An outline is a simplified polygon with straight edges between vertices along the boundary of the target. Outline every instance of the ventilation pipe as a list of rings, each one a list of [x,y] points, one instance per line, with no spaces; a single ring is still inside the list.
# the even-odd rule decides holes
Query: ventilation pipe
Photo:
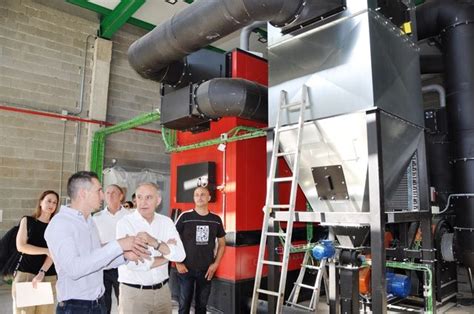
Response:
[[[258,28],[261,27],[266,26],[267,22],[257,21],[259,22],[255,22],[250,25],[245,27],[241,30],[240,37],[240,49],[244,50],[249,51],[249,46],[250,36],[253,30]]]
[[[440,106],[441,108],[445,108],[446,106],[446,95],[444,87],[438,84],[431,84],[433,85],[429,85],[422,87],[422,92],[424,93],[435,92],[438,94]]]
[[[419,40],[440,35],[445,69],[447,104],[448,119],[450,127],[450,132],[453,143],[455,183],[455,193],[474,193],[474,68],[474,0],[455,1],[451,0],[439,0],[425,3],[416,8],[417,31]],[[456,220],[455,226],[459,258],[466,267],[474,268],[474,197],[463,197],[457,199],[455,204]]]
[[[217,40],[257,21],[269,21],[276,26],[284,26],[297,20],[305,6],[305,0],[223,0],[219,1],[197,1],[133,43],[128,50],[128,56],[130,64],[142,77],[169,84],[175,84],[186,71],[186,56],[208,45]]]
[[[206,116],[212,118],[217,118],[227,116],[233,116],[266,122],[268,114],[267,95],[267,87],[251,81],[243,79],[215,78],[201,84],[195,92],[195,101],[200,112]]]

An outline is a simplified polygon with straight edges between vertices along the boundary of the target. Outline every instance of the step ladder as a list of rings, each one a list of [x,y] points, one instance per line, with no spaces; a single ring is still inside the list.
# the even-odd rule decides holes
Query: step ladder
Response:
[[[299,164],[300,148],[302,140],[302,134],[304,122],[304,114],[306,107],[308,96],[308,87],[303,84],[301,101],[291,103],[287,103],[287,92],[282,90],[280,94],[280,102],[274,132],[274,141],[267,185],[266,203],[263,209],[264,215],[260,245],[257,266],[255,283],[252,298],[251,313],[255,314],[257,310],[259,295],[262,294],[277,298],[276,309],[276,313],[281,313],[283,308],[286,281],[291,243],[291,238],[293,227],[298,182]],[[278,291],[265,290],[261,288],[262,274],[264,265],[281,267]],[[282,261],[275,261],[265,260],[265,253],[267,246],[267,237],[282,237],[284,240]],[[273,211],[282,209],[290,212],[285,232],[270,232],[269,229]],[[297,129],[297,136],[296,149],[293,151],[283,152],[279,152],[280,140],[281,133]],[[291,182],[291,186],[289,204],[276,204],[274,194],[275,185],[282,182]],[[285,156],[294,156],[294,159],[291,177],[276,177],[278,161],[278,158]],[[282,126],[282,113],[291,111],[298,112],[298,122],[292,125]]]
[[[307,251],[304,256],[303,262],[301,266],[300,272],[292,290],[286,303],[288,305],[291,307],[304,310],[311,312],[316,312],[318,307],[320,294],[321,290],[321,282],[323,281],[325,288],[326,294],[328,290],[328,278],[326,270],[327,259],[323,259],[318,266],[312,264],[313,259],[311,255],[311,251]],[[312,294],[309,305],[305,306],[298,303],[299,294],[302,288],[312,290]],[[317,273],[314,286],[308,285],[303,283],[304,278],[307,270],[313,270],[317,271]]]

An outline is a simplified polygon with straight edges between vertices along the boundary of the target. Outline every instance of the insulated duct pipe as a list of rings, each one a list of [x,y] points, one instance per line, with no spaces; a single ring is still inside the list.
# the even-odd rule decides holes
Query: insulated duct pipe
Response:
[[[447,109],[451,135],[453,142],[455,176],[456,178],[455,193],[474,193],[474,187],[474,56],[474,0],[439,0],[425,3],[416,8],[417,31],[419,40],[426,38],[440,35],[445,67],[447,103]],[[460,259],[466,267],[474,268],[474,216],[474,197],[466,197],[457,199],[455,204],[456,216],[456,236]]]
[[[304,6],[305,0],[222,0],[218,1],[196,1],[184,10],[178,13],[133,43],[128,50],[128,56],[130,64],[142,77],[169,84],[175,84],[186,71],[186,62],[183,58],[221,38],[257,21],[268,21],[277,26],[282,26],[295,21]]]
[[[206,116],[212,118],[218,118],[226,116],[235,116],[247,119],[262,121],[266,122],[268,109],[267,98],[267,87],[251,81],[243,79],[219,78],[215,78],[201,84],[197,89],[195,93],[195,101],[200,112]]]

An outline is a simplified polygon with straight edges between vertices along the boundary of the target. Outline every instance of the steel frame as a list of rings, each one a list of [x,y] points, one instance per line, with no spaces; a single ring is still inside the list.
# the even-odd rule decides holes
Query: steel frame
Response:
[[[433,239],[431,231],[431,214],[429,204],[429,191],[424,137],[422,137],[417,146],[418,170],[418,180],[420,211],[385,212],[383,177],[382,142],[381,133],[381,109],[374,109],[366,112],[368,146],[369,160],[368,158],[369,212],[364,213],[332,212],[295,212],[295,222],[319,222],[330,226],[345,225],[364,225],[370,227],[372,266],[371,284],[372,288],[372,313],[387,313],[386,272],[387,257],[392,256],[393,250],[386,252],[384,239],[386,224],[401,224],[409,222],[419,222],[423,238],[421,250],[412,250],[405,248],[401,253],[403,259],[418,258],[434,273],[434,265],[435,259]],[[329,262],[329,290],[330,314],[340,314],[340,298],[338,286],[338,272],[334,261]],[[288,213],[276,211],[275,216],[276,221],[288,219]],[[330,227],[329,238],[334,240],[335,234]],[[436,313],[436,301],[433,305],[433,313]],[[431,284],[434,290],[434,279]]]

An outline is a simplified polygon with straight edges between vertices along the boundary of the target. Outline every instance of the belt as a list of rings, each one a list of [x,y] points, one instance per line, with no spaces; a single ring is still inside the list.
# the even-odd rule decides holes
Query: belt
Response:
[[[157,284],[151,285],[139,285],[127,283],[121,282],[125,285],[134,288],[146,290],[156,290],[161,288],[165,285],[166,285],[169,279],[167,279],[162,282]]]
[[[61,306],[64,304],[84,305],[92,306],[96,306],[100,304],[103,300],[103,294],[102,296],[95,300],[88,300],[72,299],[66,300],[59,302]]]

